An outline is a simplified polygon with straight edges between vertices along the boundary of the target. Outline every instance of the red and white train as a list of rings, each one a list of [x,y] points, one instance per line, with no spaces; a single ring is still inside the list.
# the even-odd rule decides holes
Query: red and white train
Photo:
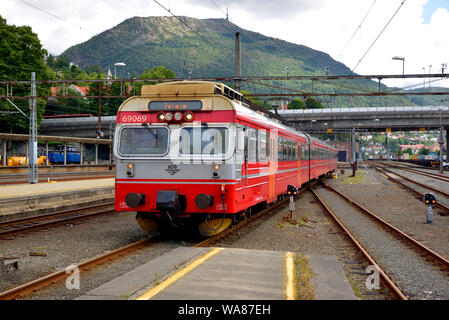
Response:
[[[181,227],[191,222],[198,227],[201,235],[210,236],[220,232],[256,207],[269,205],[286,195],[288,185],[299,187],[336,169],[337,163],[337,151],[322,141],[288,127],[267,114],[253,109],[243,102],[241,94],[220,83],[192,81],[182,81],[143,86],[141,95],[129,98],[120,107],[117,115],[114,150],[116,160],[115,211],[137,211],[137,220],[143,229],[147,231],[172,227]]]

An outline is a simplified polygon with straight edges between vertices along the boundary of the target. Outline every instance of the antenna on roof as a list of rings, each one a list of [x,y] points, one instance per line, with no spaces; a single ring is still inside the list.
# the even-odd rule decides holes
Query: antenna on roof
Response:
[[[228,8],[226,8],[226,20],[229,21]]]

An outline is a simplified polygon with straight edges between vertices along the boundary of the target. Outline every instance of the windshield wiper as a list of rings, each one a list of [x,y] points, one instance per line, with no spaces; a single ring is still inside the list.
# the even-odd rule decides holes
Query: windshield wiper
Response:
[[[158,140],[158,136],[157,133],[156,133],[149,127],[147,123],[142,123],[142,126],[147,129],[148,132],[157,140]]]

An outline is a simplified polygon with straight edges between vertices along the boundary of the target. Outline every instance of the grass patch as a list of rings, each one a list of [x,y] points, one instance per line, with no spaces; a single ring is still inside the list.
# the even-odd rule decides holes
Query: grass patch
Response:
[[[295,267],[295,280],[296,300],[315,300],[315,291],[311,280],[315,275],[308,265],[308,256],[302,255],[295,257],[294,261]]]
[[[355,177],[346,177],[345,175],[344,181],[341,181],[341,178],[340,181],[340,182],[344,183],[355,184],[360,184],[363,182],[365,174],[360,170],[357,170]]]

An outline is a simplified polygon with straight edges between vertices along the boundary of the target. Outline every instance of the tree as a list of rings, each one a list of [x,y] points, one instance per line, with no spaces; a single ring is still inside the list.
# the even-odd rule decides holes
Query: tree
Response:
[[[303,109],[304,107],[304,102],[303,100],[298,98],[294,98],[287,106],[287,109]]]
[[[32,71],[36,73],[36,80],[49,80],[56,79],[56,75],[44,62],[44,56],[49,53],[42,46],[39,39],[29,26],[22,26],[8,25],[5,20],[0,15],[0,80],[30,80]],[[0,125],[1,131],[6,132],[28,133],[29,127],[29,120],[21,114],[6,100],[0,100]],[[13,92],[14,96],[30,96],[30,85],[16,84],[13,88]],[[51,84],[37,84],[37,96],[49,96],[51,91]],[[42,99],[37,99],[37,116],[38,124],[40,124],[45,108],[46,101]],[[13,101],[25,114],[29,115],[29,104],[28,100],[19,100],[17,99]],[[6,95],[6,86],[0,86],[0,95]]]
[[[145,70],[142,74],[138,76],[138,79],[171,79],[176,78],[176,77],[175,73],[171,70],[163,66],[158,66],[150,70]],[[147,82],[136,82],[135,85],[134,91],[136,95],[140,94],[142,86],[145,85],[153,85],[159,82],[149,81],[145,81]]]
[[[317,100],[311,97],[310,97],[305,100],[305,105],[306,109],[314,109],[323,108],[323,106],[320,101]]]
[[[421,155],[428,155],[430,154],[430,150],[426,148],[421,148],[423,149],[420,149],[418,154]]]
[[[413,155],[413,151],[412,148],[408,147],[410,148],[408,148],[403,152],[408,154],[410,155]]]

